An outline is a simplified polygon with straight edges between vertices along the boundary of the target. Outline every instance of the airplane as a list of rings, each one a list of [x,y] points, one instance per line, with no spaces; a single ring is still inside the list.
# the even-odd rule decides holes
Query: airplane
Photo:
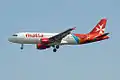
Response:
[[[104,40],[109,38],[109,36],[106,36],[110,33],[104,33],[106,25],[107,20],[108,19],[104,18],[102,19],[101,19],[97,25],[93,28],[93,30],[88,33],[84,34],[80,34],[72,33],[72,31],[76,29],[76,27],[70,28],[62,32],[58,33],[48,33],[32,32],[21,32],[13,34],[12,36],[8,38],[8,40],[9,42],[21,44],[20,50],[21,49],[23,49],[24,44],[35,44],[37,49],[39,50],[43,50],[48,48],[53,47],[53,52],[56,52],[59,48],[60,46],[65,45],[78,45],[90,43],[99,41]]]

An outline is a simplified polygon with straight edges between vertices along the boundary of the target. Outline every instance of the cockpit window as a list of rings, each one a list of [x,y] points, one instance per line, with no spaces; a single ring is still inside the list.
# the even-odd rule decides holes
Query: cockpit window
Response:
[[[12,36],[19,36],[17,34],[13,34]]]

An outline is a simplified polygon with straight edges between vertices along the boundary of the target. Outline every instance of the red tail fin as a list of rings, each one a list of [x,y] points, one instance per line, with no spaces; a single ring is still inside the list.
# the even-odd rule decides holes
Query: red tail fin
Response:
[[[104,34],[106,24],[107,20],[108,19],[103,18],[105,19],[101,19],[101,20],[94,28],[90,33],[97,33],[101,35],[102,34]]]

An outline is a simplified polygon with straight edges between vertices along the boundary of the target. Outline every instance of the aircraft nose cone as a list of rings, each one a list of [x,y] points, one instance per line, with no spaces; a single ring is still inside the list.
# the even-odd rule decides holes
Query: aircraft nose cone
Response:
[[[8,40],[10,42],[14,42],[13,38],[11,37],[9,37]]]
[[[10,37],[9,36],[8,40],[10,43],[12,41]]]

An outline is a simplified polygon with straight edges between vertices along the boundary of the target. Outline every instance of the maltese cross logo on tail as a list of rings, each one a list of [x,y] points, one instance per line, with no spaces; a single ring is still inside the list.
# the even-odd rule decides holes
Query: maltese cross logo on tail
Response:
[[[103,18],[105,19],[101,19],[99,22],[90,33],[98,33],[100,35],[104,33],[107,20],[108,19]]]
[[[103,28],[104,24],[100,25],[99,23],[97,28],[96,26],[96,32],[99,32],[99,34],[103,34],[105,30],[104,26]]]

